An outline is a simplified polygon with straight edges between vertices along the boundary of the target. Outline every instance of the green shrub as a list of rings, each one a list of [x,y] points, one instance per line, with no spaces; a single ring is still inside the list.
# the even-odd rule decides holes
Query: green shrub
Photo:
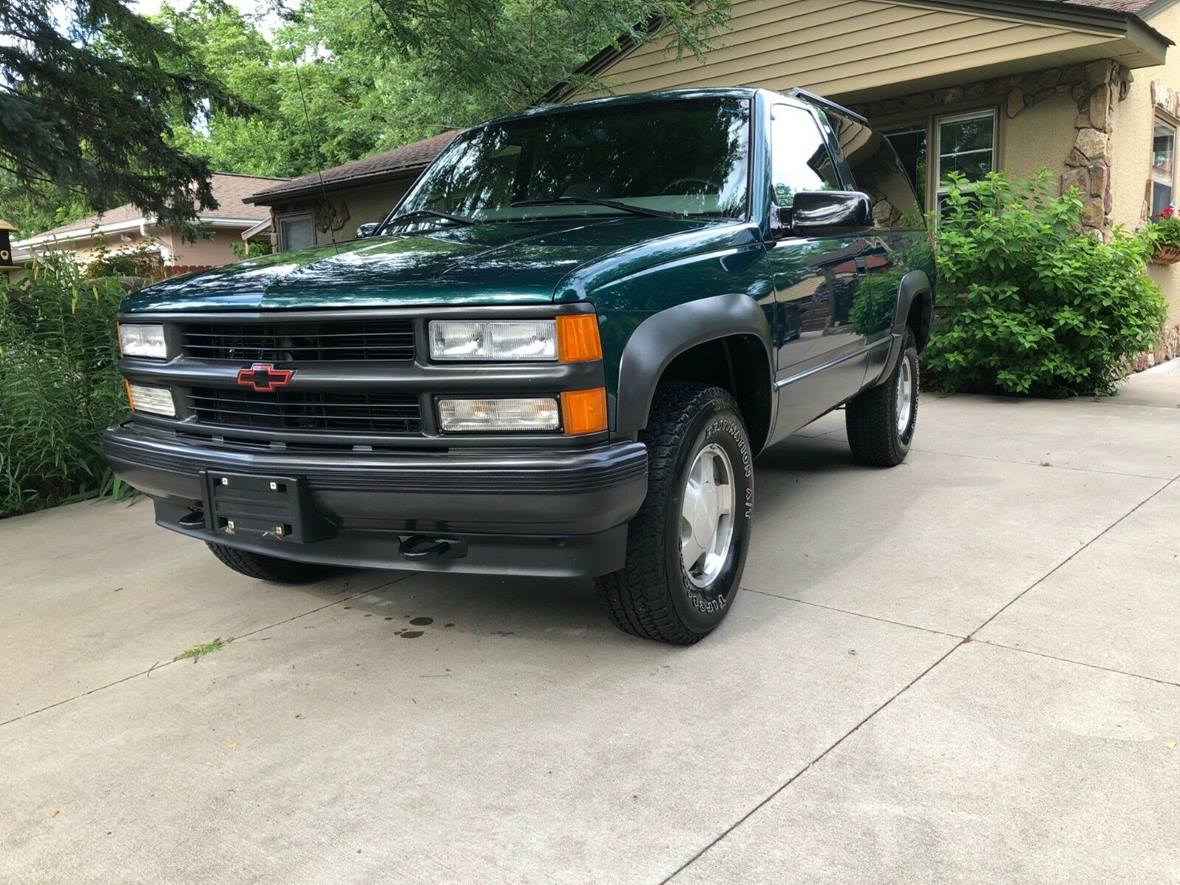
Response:
[[[116,279],[85,280],[72,260],[57,258],[35,265],[26,280],[10,285],[0,282],[0,517],[98,493],[120,493],[124,488],[113,478],[101,455],[99,438],[102,428],[125,418],[126,408],[119,374],[114,332],[117,309],[124,292]]]
[[[1062,196],[1053,195],[1047,171],[1030,182],[1014,183],[996,172],[969,188],[956,181],[948,194],[938,233],[939,322],[923,360],[934,383],[946,389],[1040,396],[1109,393],[1129,358],[1156,345],[1166,310],[1164,298],[1146,272],[1153,246],[1150,237],[1116,229],[1107,243],[1081,227],[1082,204],[1075,190]]]

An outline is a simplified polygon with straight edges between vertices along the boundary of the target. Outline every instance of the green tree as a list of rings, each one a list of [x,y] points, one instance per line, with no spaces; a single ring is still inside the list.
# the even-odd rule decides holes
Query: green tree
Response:
[[[158,25],[130,11],[121,0],[4,0],[0,7],[0,167],[20,182],[82,195],[89,204],[101,209],[126,200],[166,221],[184,222],[194,216],[194,203],[214,207],[207,159],[189,153],[168,136],[177,120],[193,125],[206,113],[241,112],[243,104],[187,52],[179,41]]]

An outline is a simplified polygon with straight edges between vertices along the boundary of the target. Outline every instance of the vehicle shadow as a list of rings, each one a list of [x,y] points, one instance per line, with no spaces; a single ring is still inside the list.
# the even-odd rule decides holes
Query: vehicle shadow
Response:
[[[367,581],[377,588],[345,602],[339,610],[361,618],[380,618],[389,622],[391,638],[429,638],[440,633],[567,642],[578,636],[604,648],[660,646],[635,639],[614,629],[602,611],[592,581],[584,580],[370,571],[353,573],[352,588],[361,588]],[[761,487],[774,497],[784,481],[797,481],[800,474],[817,474],[866,470],[854,462],[841,433],[826,437],[792,436],[760,455],[756,462]],[[734,637],[755,626],[730,619],[720,630]],[[325,598],[338,598],[340,591],[333,583],[324,585]],[[761,511],[769,522],[778,519],[778,505]],[[756,532],[750,557],[757,557],[760,533]],[[376,587],[383,578],[390,583]]]

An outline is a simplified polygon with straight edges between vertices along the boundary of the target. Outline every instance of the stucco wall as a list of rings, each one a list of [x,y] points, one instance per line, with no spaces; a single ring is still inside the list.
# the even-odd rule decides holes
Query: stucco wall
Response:
[[[1116,109],[1112,142],[1112,179],[1114,200],[1111,215],[1114,222],[1135,230],[1144,223],[1150,206],[1146,202],[1148,182],[1150,178],[1153,129],[1156,116],[1152,95],[1153,80],[1174,92],[1180,92],[1180,45],[1171,47],[1166,65],[1137,70],[1126,101],[1119,104]],[[1169,301],[1169,326],[1180,326],[1180,265],[1151,265],[1151,275],[1162,288]],[[1172,5],[1151,18],[1149,24],[1180,44],[1180,5]]]
[[[1022,111],[1011,119],[1003,112],[1000,126],[1001,142],[1000,164],[1004,171],[1016,178],[1032,178],[1041,168],[1048,168],[1054,181],[1059,178],[1076,136],[1075,121],[1077,114],[1077,102],[1069,92],[1056,94]]]
[[[240,230],[217,230],[211,232],[211,239],[199,239],[194,242],[184,242],[179,235],[171,233],[161,237],[168,249],[173,253],[168,263],[177,265],[218,266],[234,262],[240,259],[233,252],[233,244],[241,244]]]

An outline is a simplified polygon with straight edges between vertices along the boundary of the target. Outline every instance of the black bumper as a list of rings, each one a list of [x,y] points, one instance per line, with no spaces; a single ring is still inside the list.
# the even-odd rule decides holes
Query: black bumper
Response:
[[[300,561],[424,571],[555,576],[595,576],[623,567],[627,523],[642,503],[647,489],[647,452],[642,443],[630,442],[579,449],[458,450],[387,453],[345,451],[305,452],[250,450],[197,440],[131,423],[104,432],[103,450],[119,478],[155,499],[158,525],[205,540]],[[219,474],[296,478],[319,524],[327,527],[316,541],[302,542],[269,534],[240,533],[232,536],[214,526],[209,514],[209,476]],[[406,543],[412,537],[455,541],[439,556],[406,559]]]

